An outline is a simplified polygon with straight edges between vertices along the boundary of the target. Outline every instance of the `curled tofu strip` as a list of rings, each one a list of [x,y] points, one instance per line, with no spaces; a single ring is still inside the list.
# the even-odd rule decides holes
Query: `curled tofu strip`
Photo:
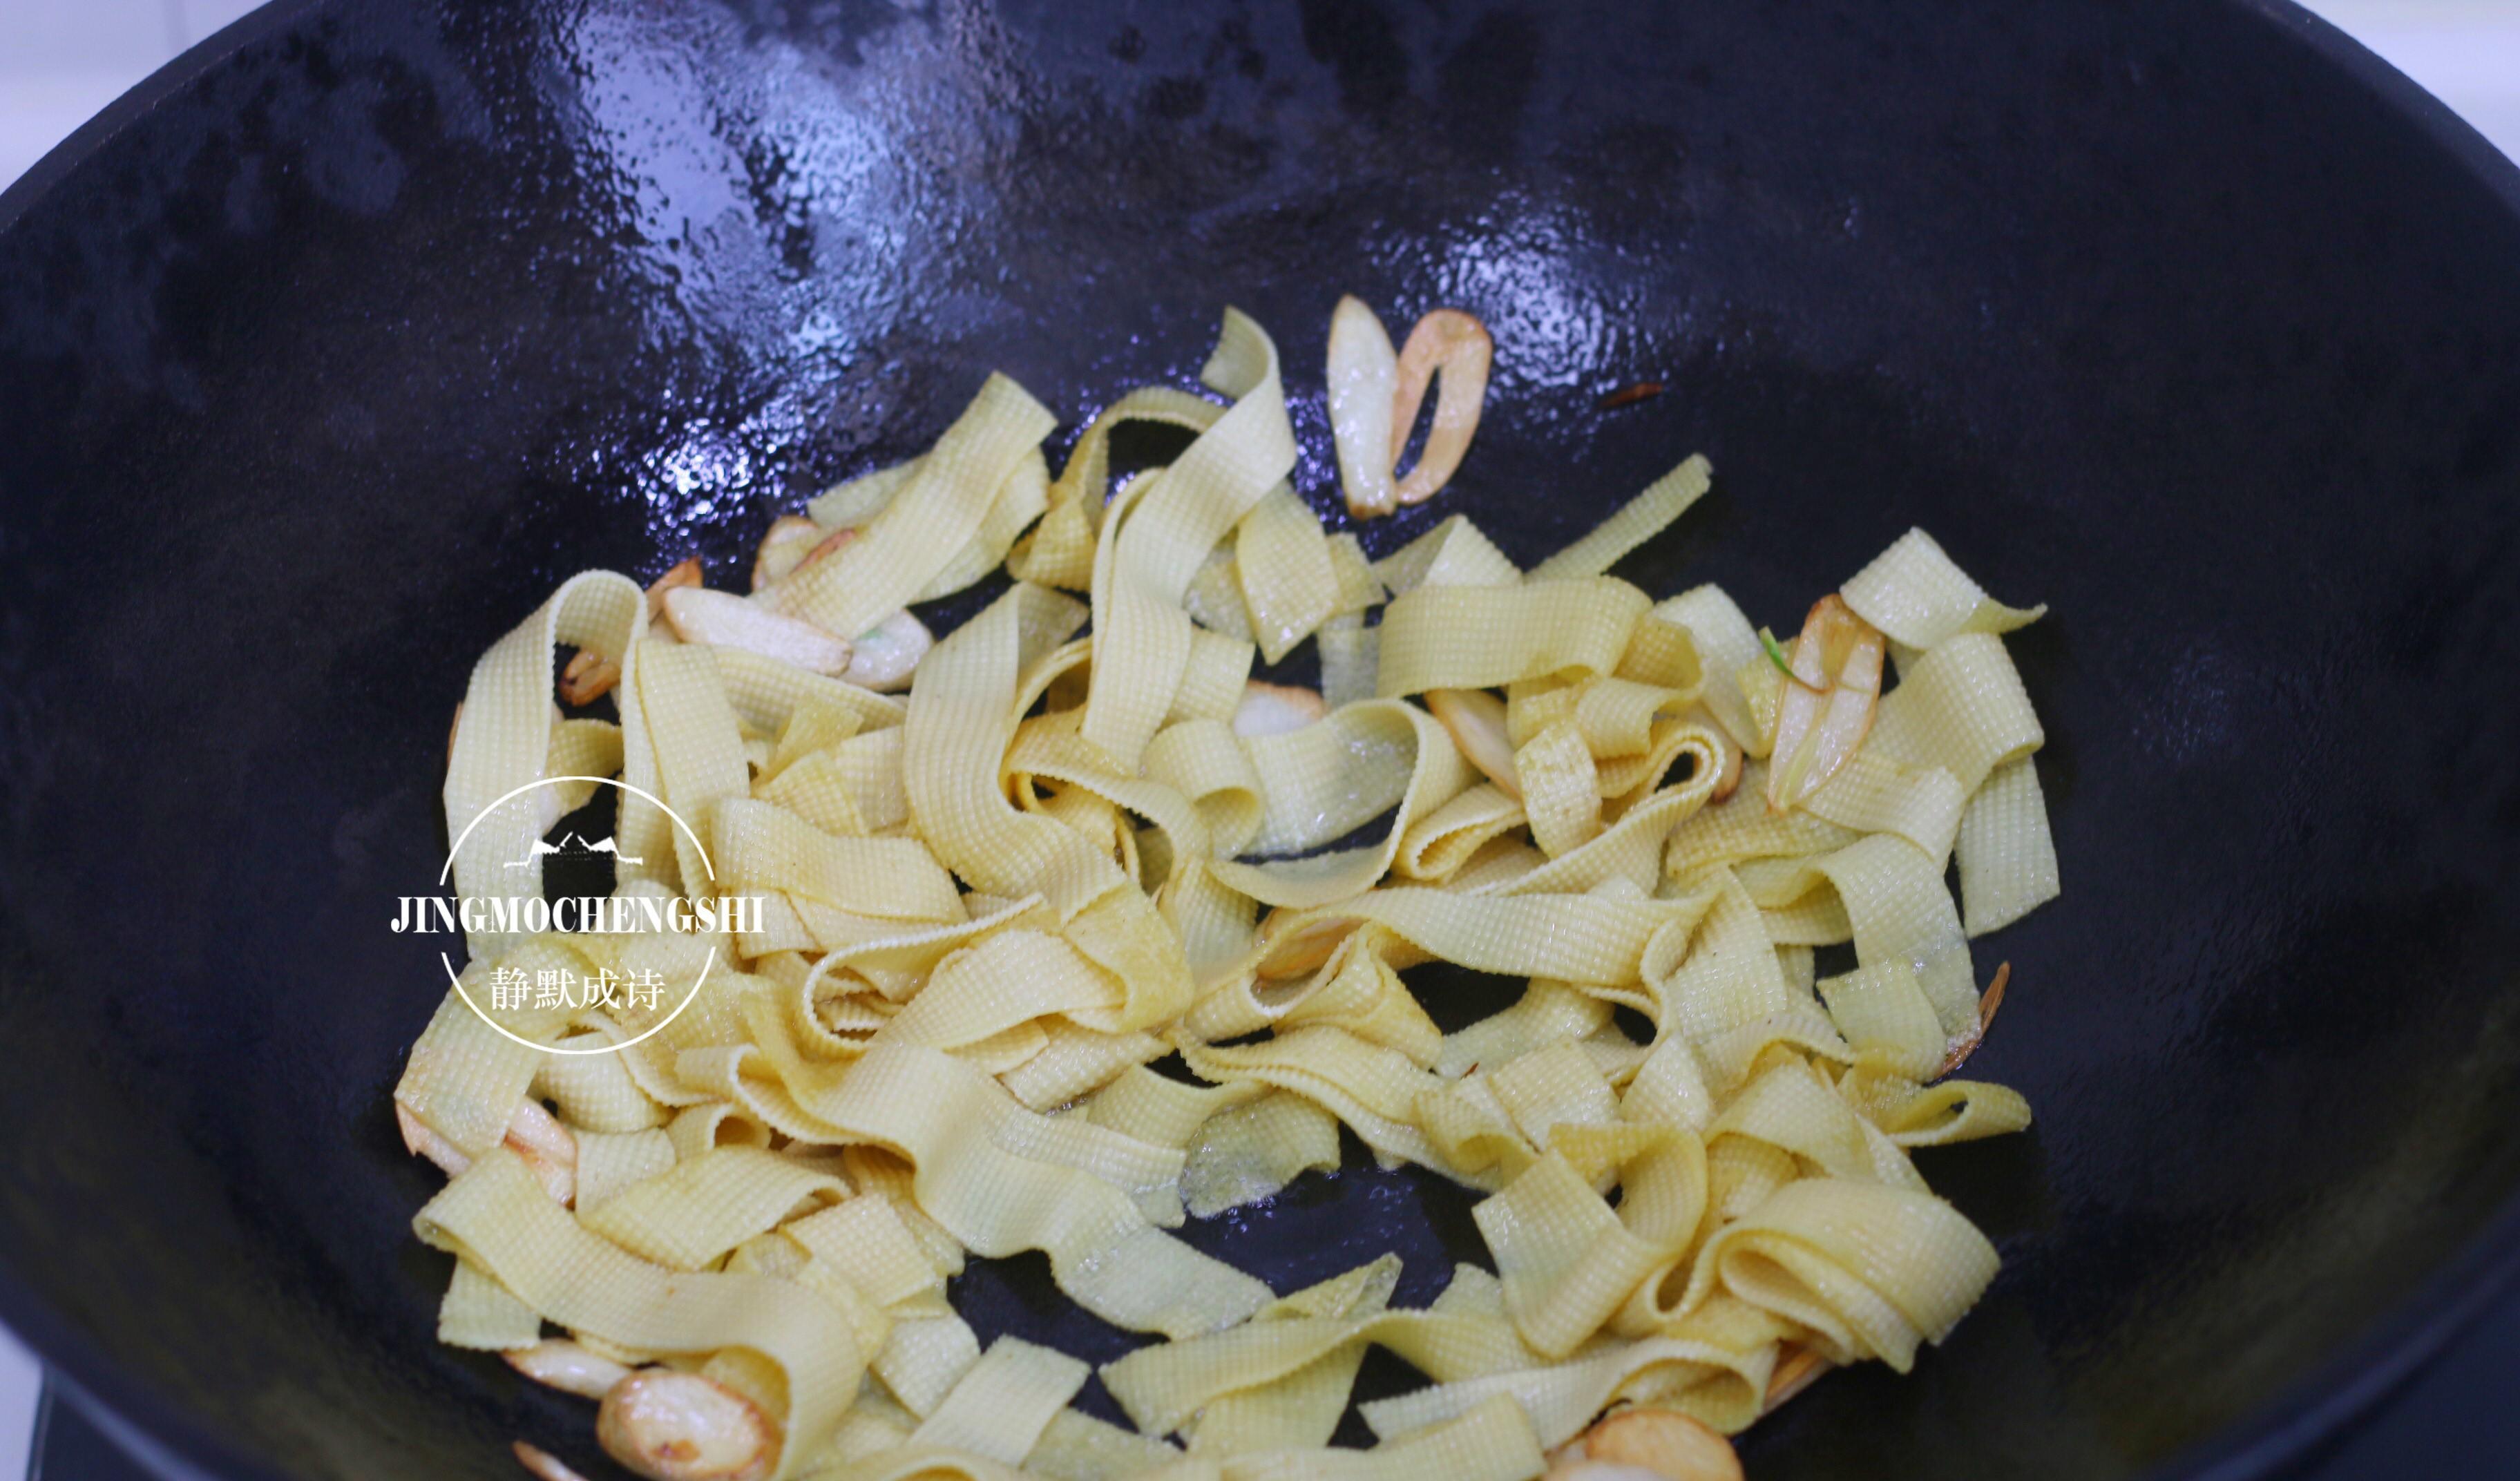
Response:
[[[663,601],[663,617],[679,638],[690,644],[742,649],[780,660],[814,673],[834,676],[845,674],[852,664],[851,644],[798,618],[787,616],[734,594],[694,587],[667,591]]]
[[[1261,926],[1260,941],[1268,947],[1257,972],[1263,978],[1283,979],[1310,974],[1325,965],[1360,922],[1352,918],[1321,918],[1303,921],[1305,912],[1283,908],[1274,910]]]
[[[615,687],[621,675],[617,660],[583,649],[572,655],[562,674],[558,691],[563,702],[573,706],[588,704]],[[662,598],[669,590],[701,585],[703,567],[695,556],[676,563],[646,590],[652,616],[661,615]]]
[[[560,1339],[547,1339],[527,1348],[504,1354],[505,1360],[520,1374],[540,1384],[581,1397],[600,1400],[632,1372],[627,1367],[591,1351],[575,1342]]]
[[[562,674],[559,685],[560,697],[570,706],[586,705],[613,689],[621,678],[617,660],[583,649],[572,655]],[[680,588],[700,586],[703,568],[696,556],[676,563],[646,590],[652,617],[661,615],[664,593]]]
[[[1232,729],[1237,736],[1247,739],[1289,734],[1328,716],[1328,706],[1321,694],[1310,689],[1249,681],[1233,716]]]
[[[1707,799],[1710,805],[1728,800],[1738,787],[1746,759],[1744,750],[1729,734],[1708,706],[1701,702],[1692,706],[1686,717],[1689,723],[1701,726],[1714,740],[1720,754],[1716,787]]]
[[[605,1394],[598,1415],[598,1442],[622,1466],[651,1481],[764,1481],[775,1469],[782,1441],[777,1425],[749,1399],[701,1374],[648,1368],[630,1373]]]
[[[459,1176],[470,1167],[470,1158],[418,1119],[401,1101],[397,1100],[394,1107],[398,1125],[408,1152],[427,1158],[451,1178]]]
[[[521,1100],[505,1135],[504,1144],[518,1152],[555,1201],[566,1206],[574,1200],[577,1150],[573,1134],[536,1100]],[[431,1161],[451,1179],[462,1175],[472,1165],[469,1156],[418,1119],[399,1100],[394,1104],[397,1123],[408,1151]]]
[[[1362,300],[1345,295],[1332,312],[1327,366],[1329,415],[1343,490],[1351,516],[1362,519],[1381,516],[1433,497],[1455,474],[1477,428],[1493,356],[1493,338],[1481,321],[1463,310],[1442,307],[1422,316],[1397,352],[1377,316]],[[1415,467],[1403,477],[1396,468],[1431,382],[1436,385],[1437,401],[1428,434]]]
[[[1545,1481],[1743,1481],[1743,1471],[1729,1440],[1695,1418],[1672,1411],[1639,1408],[1613,1414],[1553,1455]]]
[[[1813,606],[1790,656],[1791,675],[1782,688],[1767,791],[1770,812],[1780,813],[1804,802],[1850,761],[1869,731],[1879,698],[1886,645],[1882,634],[1854,613],[1839,596],[1831,594]]]

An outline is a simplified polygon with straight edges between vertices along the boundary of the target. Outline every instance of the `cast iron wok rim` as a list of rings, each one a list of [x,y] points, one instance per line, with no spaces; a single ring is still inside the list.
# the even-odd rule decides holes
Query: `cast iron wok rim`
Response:
[[[2233,1481],[2270,1475],[2346,1426],[2408,1379],[2485,1309],[2520,1272],[2520,1194],[2515,1194],[2463,1252],[2428,1277],[2416,1292],[2284,1396],[2155,1468],[2156,1481]],[[288,1481],[113,1363],[17,1273],[0,1264],[0,1319],[47,1362],[47,1386],[81,1405],[107,1432],[171,1481]],[[2515,217],[2520,217],[2520,168],[2436,98],[2346,34],[2288,0],[2222,0],[2253,16],[2369,90],[2378,102],[2408,117]],[[299,15],[338,0],[272,0],[171,61],[100,112],[0,193],[0,235],[7,232],[59,183],[128,127],[241,49],[288,27]]]

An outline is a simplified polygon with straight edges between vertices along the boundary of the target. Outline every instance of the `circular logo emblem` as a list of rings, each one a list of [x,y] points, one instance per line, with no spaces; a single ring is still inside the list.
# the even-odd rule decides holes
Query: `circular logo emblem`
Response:
[[[552,866],[578,874],[638,868],[650,861],[624,852],[616,832],[588,837],[573,829],[551,840],[565,789],[608,787],[655,806],[690,848],[682,866],[696,864],[709,885],[715,884],[715,868],[698,831],[654,794],[617,779],[560,775],[518,786],[483,807],[456,836],[440,872],[438,895],[403,897],[390,926],[396,933],[465,935],[472,943],[508,943],[510,949],[470,984],[444,949],[439,954],[450,983],[467,1007],[502,1036],[547,1054],[581,1055],[615,1053],[662,1031],[694,1002],[716,964],[717,947],[710,943],[688,986],[676,994],[670,969],[654,962],[631,963],[622,938],[705,935],[762,929],[766,898],[689,888],[680,896],[660,891],[546,895]],[[503,1012],[577,1013],[610,1011],[616,1024],[652,1018],[630,1037],[579,1050],[536,1042],[501,1021]],[[490,846],[502,830],[515,840],[517,858],[488,859],[480,846],[459,881],[457,863],[485,822],[502,820],[480,842]],[[529,954],[514,948],[555,934],[584,949]],[[626,959],[620,966],[592,964],[597,959]],[[474,996],[474,988],[486,988],[488,1009]]]

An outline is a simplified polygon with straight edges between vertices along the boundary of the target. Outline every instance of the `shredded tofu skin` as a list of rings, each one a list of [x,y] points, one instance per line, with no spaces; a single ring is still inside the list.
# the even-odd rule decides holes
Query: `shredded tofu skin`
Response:
[[[1290,484],[1298,453],[1277,343],[1229,309],[1202,385],[1131,391],[1080,432],[1054,477],[1051,412],[1012,379],[993,375],[922,456],[840,486],[774,524],[742,590],[708,591],[688,561],[651,589],[611,572],[575,576],[479,660],[458,714],[445,785],[452,891],[519,900],[539,893],[543,835],[609,780],[620,793],[615,898],[643,908],[757,896],[755,913],[663,912],[677,927],[630,939],[468,921],[457,980],[394,1092],[405,1140],[450,1178],[415,1218],[420,1238],[455,1257],[439,1336],[601,1404],[593,1427],[615,1460],[649,1477],[1535,1477],[1608,1412],[1670,1411],[1716,1448],[1828,1368],[1876,1360],[1903,1373],[1955,1328],[1998,1272],[1994,1245],[1917,1174],[1910,1148],[2023,1130],[2030,1107],[2003,1086],[1948,1078],[1993,1017],[1977,942],[2060,891],[2035,754],[2044,739],[2004,638],[2045,611],[1997,603],[1925,533],[1912,530],[1778,638],[1713,585],[1650,594],[1608,572],[1709,488],[1707,460],[1688,458],[1566,550],[1523,572],[1461,515],[1373,561],[1371,526],[1328,534]],[[1339,1165],[1342,1127],[1387,1166],[1413,1162],[1472,1189],[1487,1252],[1426,1309],[1393,1307],[1394,1256],[1301,1290],[1277,1292],[1172,1233]],[[1331,353],[1349,508],[1364,521],[1434,494],[1462,459],[1486,382],[1485,329],[1439,309],[1447,438],[1397,484],[1382,397],[1414,419],[1427,386],[1352,298]],[[1088,1364],[1010,1337],[983,1347],[947,1297],[965,1260],[1038,1251],[1080,1308],[1154,1340],[1100,1369],[1130,1428],[1075,1409]],[[1435,961],[1528,981],[1511,1008],[1446,1034],[1413,995],[1407,969]],[[1363,1406],[1373,1449],[1330,1449],[1365,1350],[1379,1344],[1427,1375],[1423,1389]],[[1126,420],[1165,422],[1193,437],[1171,465],[1114,480],[1105,438]],[[698,989],[567,1003],[492,993],[565,968]],[[1006,571],[1006,594],[941,638],[907,609]],[[1313,638],[1328,695],[1252,679]],[[1816,977],[1814,951],[1851,946],[1852,970]],[[520,1440],[537,1475],[567,1467]]]

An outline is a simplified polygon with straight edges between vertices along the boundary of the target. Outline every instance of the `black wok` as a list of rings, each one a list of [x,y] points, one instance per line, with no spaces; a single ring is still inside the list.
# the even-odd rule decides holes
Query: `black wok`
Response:
[[[1453,4],[1346,0],[1257,6],[756,0],[452,1],[277,5],[121,102],[0,202],[0,1315],[135,1432],[221,1476],[508,1476],[507,1439],[531,1434],[594,1469],[584,1409],[429,1340],[445,1262],[406,1232],[436,1176],[397,1146],[386,1093],[440,990],[435,963],[385,928],[397,896],[428,891],[444,848],[436,799],[449,710],[477,652],[580,566],[654,571],[695,550],[734,574],[773,512],[931,438],[991,367],[1006,369],[1073,422],[1129,383],[1188,378],[1229,301],[1277,331],[1306,435],[1305,494],[1333,505],[1317,368],[1332,299],[1476,310],[1500,344],[1488,420],[1455,491],[1366,535],[1380,550],[1462,509],[1529,561],[1693,448],[1715,458],[1718,495],[1621,569],[1657,592],[1718,578],[1761,620],[1785,622],[1912,522],[1926,525],[2002,597],[2055,605],[2014,647],[2053,739],[2042,758],[2068,892],[1980,954],[2015,964],[2010,1004],[1975,1068],[2023,1088],[2042,1115],[2032,1135],[1927,1156],[1925,1172],[2001,1241],[2006,1269],[1980,1311],[1912,1376],[1833,1374],[1746,1442],[1759,1477],[2226,1475],[2265,1471],[2421,1360],[2520,1255],[2520,173],[2403,79],[2289,6],[2226,0]],[[1194,1234],[1283,1287],[1395,1245],[1421,1299],[1467,1238],[1462,1197],[1426,1179],[1353,1169]],[[962,1282],[973,1320],[1108,1357],[1126,1342],[1053,1299],[1038,1264],[1015,1260]],[[1612,413],[1597,397],[1643,378],[1669,393]],[[1457,1021],[1483,988],[1442,990]]]

